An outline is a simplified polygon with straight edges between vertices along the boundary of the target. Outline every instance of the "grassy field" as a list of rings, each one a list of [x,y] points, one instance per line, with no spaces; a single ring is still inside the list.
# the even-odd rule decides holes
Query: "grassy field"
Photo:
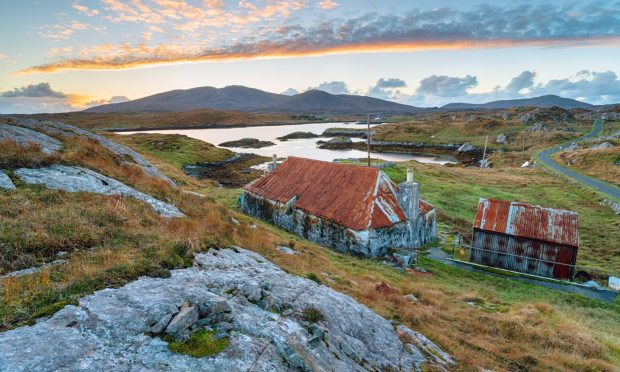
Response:
[[[306,277],[312,274],[326,285],[350,295],[386,317],[403,323],[425,334],[455,357],[461,370],[484,368],[499,370],[614,370],[620,363],[620,303],[603,303],[574,295],[457,269],[423,259],[420,264],[433,274],[425,276],[405,274],[375,261],[335,253],[237,212],[235,202],[240,190],[213,187],[212,182],[190,179],[179,169],[184,160],[169,154],[165,147],[158,147],[131,140],[131,144],[184,185],[173,190],[168,184],[145,176],[137,167],[125,163],[93,142],[79,139],[64,139],[64,150],[58,157],[46,158],[35,148],[0,146],[0,158],[3,169],[56,162],[86,166],[178,206],[188,217],[180,219],[162,219],[145,204],[136,200],[81,193],[67,193],[18,184],[19,190],[11,192],[0,191],[0,230],[7,239],[2,246],[2,273],[54,258],[58,252],[68,252],[66,262],[23,277],[0,279],[0,330],[31,323],[38,317],[50,314],[94,290],[120,286],[142,275],[166,277],[171,269],[189,266],[193,252],[234,244],[256,251],[289,272]],[[434,166],[413,163],[418,181],[422,182],[422,196],[438,207],[442,231],[469,230],[479,196],[491,196],[578,210],[582,218],[582,248],[578,261],[605,268],[618,267],[618,256],[611,256],[605,244],[618,242],[619,227],[608,211],[599,206],[589,192],[541,170],[478,171],[468,168]],[[191,153],[200,145],[182,139],[175,151],[195,159]],[[386,169],[397,182],[403,179],[406,164]],[[276,245],[286,245],[298,251],[297,255],[283,254],[276,249]],[[394,290],[388,294],[378,292],[375,287],[383,281]],[[420,301],[408,302],[404,296],[413,293]],[[188,190],[205,195],[186,194]]]

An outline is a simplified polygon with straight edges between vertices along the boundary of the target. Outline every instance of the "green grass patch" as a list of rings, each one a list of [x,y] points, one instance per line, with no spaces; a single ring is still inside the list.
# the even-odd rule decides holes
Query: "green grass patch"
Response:
[[[215,355],[224,350],[228,344],[228,338],[224,338],[217,340],[215,338],[215,334],[213,331],[201,330],[192,334],[190,338],[187,342],[170,342],[167,347],[174,352],[187,355],[198,358]]]
[[[165,162],[171,163],[180,168],[184,165],[198,163],[223,161],[233,156],[233,152],[229,150],[220,148],[212,144],[182,135],[174,134],[164,134],[138,133],[118,138],[122,142],[135,148],[140,152],[154,156]]]

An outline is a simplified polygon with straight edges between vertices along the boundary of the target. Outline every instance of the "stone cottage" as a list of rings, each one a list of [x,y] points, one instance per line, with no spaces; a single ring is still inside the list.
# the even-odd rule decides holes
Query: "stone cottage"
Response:
[[[240,202],[241,208],[246,214],[266,220],[281,228],[338,251],[369,257],[385,256],[389,248],[416,248],[437,238],[437,231],[434,206],[420,199],[420,185],[413,181],[413,170],[408,170],[407,181],[397,186],[381,169],[371,167],[341,164],[295,157],[290,157],[276,167],[272,166],[269,173],[245,186]]]

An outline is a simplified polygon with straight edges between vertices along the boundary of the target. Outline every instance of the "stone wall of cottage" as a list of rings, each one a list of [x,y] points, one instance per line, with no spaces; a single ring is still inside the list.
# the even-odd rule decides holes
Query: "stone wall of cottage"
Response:
[[[412,222],[402,222],[388,228],[372,229],[361,231],[354,231],[334,222],[312,215],[300,209],[294,207],[295,199],[284,204],[267,199],[245,190],[240,199],[241,210],[247,214],[268,221],[283,229],[322,245],[330,247],[338,252],[352,254],[367,257],[381,257],[387,254],[389,248],[395,248],[418,247],[437,238],[437,229],[434,214],[434,210]]]

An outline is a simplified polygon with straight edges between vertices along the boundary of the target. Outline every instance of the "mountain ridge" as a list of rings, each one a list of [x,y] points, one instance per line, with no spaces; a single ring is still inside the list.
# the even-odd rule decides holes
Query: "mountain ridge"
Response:
[[[368,112],[376,112],[386,114],[411,114],[439,110],[470,110],[507,109],[522,106],[549,108],[554,106],[566,109],[582,109],[591,110],[599,106],[576,100],[555,95],[546,95],[535,97],[492,101],[484,103],[468,103],[460,102],[450,103],[440,107],[418,107],[361,95],[345,94],[333,94],[319,90],[309,90],[292,96],[268,92],[253,88],[237,85],[232,85],[221,88],[209,86],[172,90],[125,102],[96,106],[83,111],[90,113],[136,112],[181,112],[205,109],[250,112],[276,112],[350,114],[356,114]]]
[[[104,113],[134,111],[156,112],[161,111],[187,111],[199,109],[210,109],[255,112],[297,112],[320,113],[326,112],[333,113],[356,113],[372,111],[387,113],[415,113],[425,109],[371,97],[352,95],[335,95],[327,92],[316,90],[311,90],[291,96],[267,92],[257,89],[243,86],[233,85],[222,88],[206,87],[200,87],[183,90],[174,90],[160,93],[127,102],[103,105],[90,108],[83,112]]]
[[[566,109],[572,109],[576,108],[587,109],[592,109],[596,107],[595,105],[576,100],[555,95],[544,95],[535,97],[504,100],[497,100],[479,104],[469,103],[452,103],[442,106],[441,109],[507,109],[522,106],[541,107],[546,108],[555,106]]]

